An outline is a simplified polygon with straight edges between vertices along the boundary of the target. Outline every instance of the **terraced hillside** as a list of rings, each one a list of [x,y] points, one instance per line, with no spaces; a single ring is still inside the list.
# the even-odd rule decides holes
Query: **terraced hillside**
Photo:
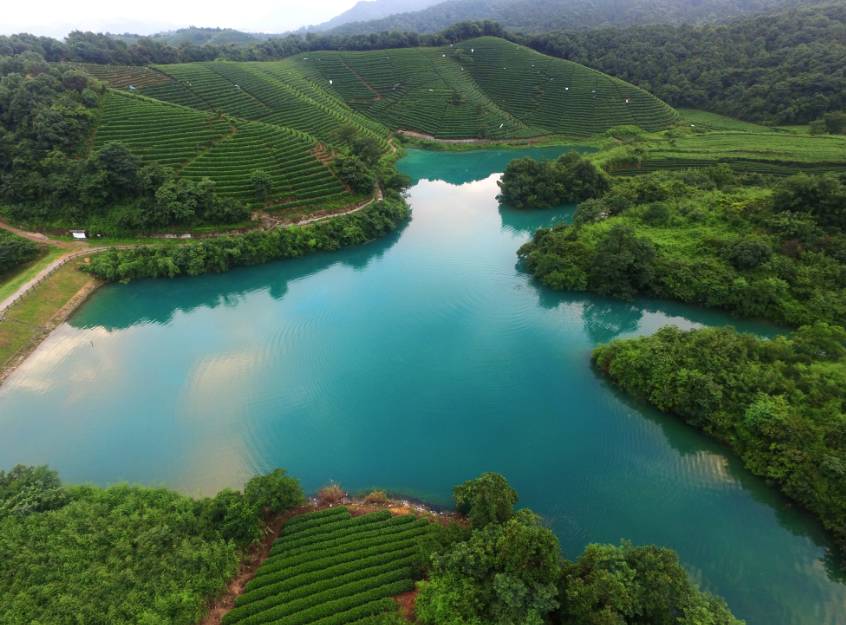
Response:
[[[372,615],[397,609],[391,597],[413,589],[411,567],[417,552],[420,539],[430,530],[428,521],[382,512],[353,517],[346,508],[338,507],[293,518],[286,525],[282,535],[273,546],[269,556],[223,621],[224,625],[259,625],[269,623],[289,625],[347,625]]]
[[[502,138],[551,134],[588,135],[601,132],[616,125],[633,124],[650,131],[666,128],[677,119],[675,111],[652,95],[632,85],[580,65],[547,56],[498,38],[485,37],[438,49],[427,48],[365,52],[322,52],[293,58],[304,74],[340,95],[350,106],[394,128],[413,130],[447,138],[484,137]]]
[[[346,201],[351,203],[356,200],[319,158],[321,148],[312,136],[299,131],[274,125],[247,121],[112,90],[104,96],[101,118],[94,139],[95,149],[112,140],[123,143],[147,162],[155,162],[172,167],[185,177],[198,179],[208,177],[215,181],[218,191],[253,205],[257,204],[249,176],[256,170],[264,170],[272,179],[272,192],[268,202],[277,206],[306,206],[312,204],[335,204]]]
[[[388,129],[412,130],[442,138],[521,138],[557,134],[588,136],[622,124],[634,124],[651,131],[670,126],[678,117],[673,109],[639,88],[583,66],[547,56],[498,38],[486,37],[443,48],[420,48],[354,52],[310,52],[276,62],[217,62],[165,65],[149,68],[109,68],[86,66],[87,70],[115,86],[169,102],[301,130],[329,144],[337,143],[343,127],[352,126],[360,133],[386,141]]]

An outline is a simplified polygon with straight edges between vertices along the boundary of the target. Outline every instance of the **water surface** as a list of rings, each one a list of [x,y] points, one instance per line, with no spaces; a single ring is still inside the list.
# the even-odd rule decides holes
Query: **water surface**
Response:
[[[210,493],[276,466],[287,467],[310,491],[334,479],[353,491],[378,487],[448,505],[452,485],[486,471],[503,472],[521,494],[521,502],[549,518],[567,556],[575,557],[588,542],[616,542],[621,539],[672,546],[701,585],[726,597],[733,610],[752,625],[833,625],[846,622],[846,590],[826,565],[827,542],[818,525],[749,473],[726,450],[674,419],[624,398],[589,368],[592,347],[616,337],[651,333],[667,323],[687,328],[732,323],[747,331],[769,334],[772,328],[735,321],[721,314],[665,302],[623,302],[582,295],[558,294],[539,287],[516,266],[515,251],[537,227],[571,217],[572,209],[518,212],[496,205],[496,174],[515,153],[492,152],[480,154],[412,152],[402,165],[417,183],[410,195],[414,218],[402,231],[370,246],[205,277],[110,286],[99,291],[68,323],[60,327],[0,389],[0,465],[50,463],[67,481],[106,484],[122,480],[174,487],[188,493]]]

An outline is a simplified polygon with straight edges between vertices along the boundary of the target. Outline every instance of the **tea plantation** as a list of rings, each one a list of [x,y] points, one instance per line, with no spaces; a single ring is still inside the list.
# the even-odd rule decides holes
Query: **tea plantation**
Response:
[[[379,512],[353,517],[345,507],[338,507],[296,517],[289,521],[253,580],[247,586],[223,621],[224,625],[317,625],[345,625],[372,615],[397,609],[392,597],[413,589],[412,564],[418,552],[419,541],[432,528],[428,521],[409,516],[393,516],[388,512]]]

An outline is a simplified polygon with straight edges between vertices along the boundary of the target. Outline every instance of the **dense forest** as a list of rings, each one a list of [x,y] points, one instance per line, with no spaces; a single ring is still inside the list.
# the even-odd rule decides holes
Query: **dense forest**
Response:
[[[364,50],[442,45],[481,35],[504,36],[547,54],[575,61],[632,82],[675,106],[699,108],[749,120],[783,124],[806,123],[821,118],[825,112],[846,110],[846,8],[842,4],[824,4],[704,25],[658,25],[555,32],[533,35],[508,33],[501,25],[490,21],[456,23],[433,35],[395,30],[363,35],[323,34],[289,35],[246,44],[199,44],[190,39],[177,43],[161,38],[116,39],[102,34],[72,32],[64,42],[30,35],[0,36],[0,55],[16,55],[33,51],[47,60],[138,65],[212,60],[220,58],[235,60],[273,60],[312,50]]]
[[[0,591],[0,622],[10,625],[30,625],[34,623],[107,623],[117,625],[187,625],[197,623],[207,608],[207,601],[220,593],[238,570],[241,553],[264,535],[267,520],[304,502],[299,483],[280,470],[248,481],[243,491],[223,490],[213,497],[195,500],[168,490],[123,485],[106,488],[62,485],[57,474],[47,468],[18,466],[7,472],[0,471]]]
[[[703,170],[654,174],[628,179],[618,179],[606,195],[580,203],[571,224],[541,230],[519,251],[529,269],[546,285],[557,289],[593,292],[625,298],[648,295],[727,310],[739,316],[763,319],[796,326],[821,321],[844,324],[846,313],[846,181],[832,174],[815,176],[800,174],[777,182],[736,175],[725,165]]]
[[[760,339],[725,328],[685,332],[669,327],[652,336],[615,342],[597,349],[594,355],[597,365],[625,390],[723,440],[738,453],[749,470],[778,484],[785,493],[819,516],[846,553],[846,399],[842,390],[846,387],[846,331],[842,327],[821,323],[801,328],[789,338]]]
[[[608,193],[579,203],[571,224],[542,229],[519,252],[527,268],[548,287],[572,291],[586,291],[623,298],[647,295],[724,309],[741,316],[801,327],[790,337],[764,341],[725,328],[687,333],[668,328],[651,337],[614,342],[595,351],[596,365],[623,388],[723,440],[736,450],[750,470],[775,482],[786,493],[819,516],[841,545],[846,547],[846,510],[844,429],[846,369],[846,209],[846,179],[841,176],[800,174],[776,181],[756,175],[738,175],[725,166],[615,180]],[[517,188],[530,187],[524,178]],[[522,168],[514,175],[529,176]]]
[[[336,34],[367,34],[386,31],[405,31],[423,33],[437,32],[457,22],[484,20],[496,21],[512,31],[535,33],[561,29],[575,30],[661,23],[690,23],[722,20],[736,16],[797,4],[792,0],[705,0],[696,2],[688,0],[630,0],[626,2],[611,0],[448,0],[423,10],[396,14],[382,19],[346,24],[332,30]]]
[[[516,39],[542,52],[581,63],[634,83],[677,107],[699,108],[743,119],[784,124],[804,123],[820,118],[826,111],[846,110],[846,5],[839,3],[732,20],[726,23],[701,26],[650,26],[582,32],[561,32]]]
[[[120,485],[107,488],[62,485],[56,473],[44,467],[17,467],[7,473],[0,471],[0,597],[0,621],[14,625],[35,623],[106,622],[116,625],[194,625],[237,570],[240,557],[263,536],[272,521],[305,501],[298,482],[280,470],[249,480],[242,491],[224,490],[213,497],[194,500],[167,490]],[[454,496],[462,521],[433,525],[411,559],[420,590],[415,611],[420,622],[429,625],[447,625],[453,623],[591,625],[615,624],[740,625],[722,600],[696,588],[672,551],[657,546],[589,545],[575,562],[564,559],[554,533],[529,509],[513,510],[519,496],[502,476],[488,473],[455,487]],[[298,544],[311,543],[324,528],[313,514],[303,538],[292,538]],[[384,625],[405,622],[394,613],[359,622]],[[332,579],[303,587],[300,598],[311,588],[332,590]],[[310,565],[311,578],[323,572]]]
[[[245,206],[230,198],[219,197],[210,180],[193,181],[177,177],[173,170],[155,164],[143,165],[138,157],[121,143],[108,143],[86,154],[104,86],[88,75],[68,65],[48,64],[35,54],[25,54],[13,57],[0,57],[0,197],[8,207],[11,216],[20,222],[47,221],[59,218],[87,221],[110,214],[122,230],[134,230],[175,224],[228,223],[243,221],[250,215]]]

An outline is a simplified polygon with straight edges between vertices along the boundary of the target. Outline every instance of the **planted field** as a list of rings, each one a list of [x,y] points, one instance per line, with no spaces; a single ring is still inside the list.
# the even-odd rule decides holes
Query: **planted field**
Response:
[[[225,625],[311,625],[344,625],[369,616],[395,609],[396,605],[390,598],[414,588],[411,570],[420,540],[430,529],[427,521],[408,516],[393,516],[385,511],[354,517],[343,506],[296,517],[287,523],[281,536],[273,546],[269,556],[223,621]]]
[[[632,85],[575,63],[549,57],[501,39],[486,37],[463,42],[457,46],[365,52],[323,52],[297,56],[294,60],[305,75],[336,93],[350,105],[391,127],[418,131],[444,138],[489,137],[494,138],[534,136],[557,133],[576,135],[596,134],[616,125],[634,124],[651,131],[666,128],[677,120],[674,110],[650,94]]]
[[[813,136],[766,129],[758,132],[731,131],[695,132],[669,138],[663,137],[652,139],[640,145],[644,150],[644,155],[640,163],[623,164],[613,167],[614,173],[633,173],[653,171],[657,169],[677,169],[701,167],[725,163],[738,170],[779,175],[788,175],[803,171],[811,173],[846,171],[846,136]]]
[[[280,206],[300,206],[323,202],[336,204],[345,200],[355,201],[327,166],[316,157],[317,144],[313,137],[298,131],[263,123],[235,120],[217,113],[206,112],[111,90],[104,98],[101,121],[96,132],[94,146],[99,147],[112,140],[123,143],[147,162],[154,162],[173,167],[183,176],[198,179],[207,177],[216,182],[218,191],[251,204],[256,204],[249,176],[259,168],[268,173],[272,181],[272,191],[268,203]]]

